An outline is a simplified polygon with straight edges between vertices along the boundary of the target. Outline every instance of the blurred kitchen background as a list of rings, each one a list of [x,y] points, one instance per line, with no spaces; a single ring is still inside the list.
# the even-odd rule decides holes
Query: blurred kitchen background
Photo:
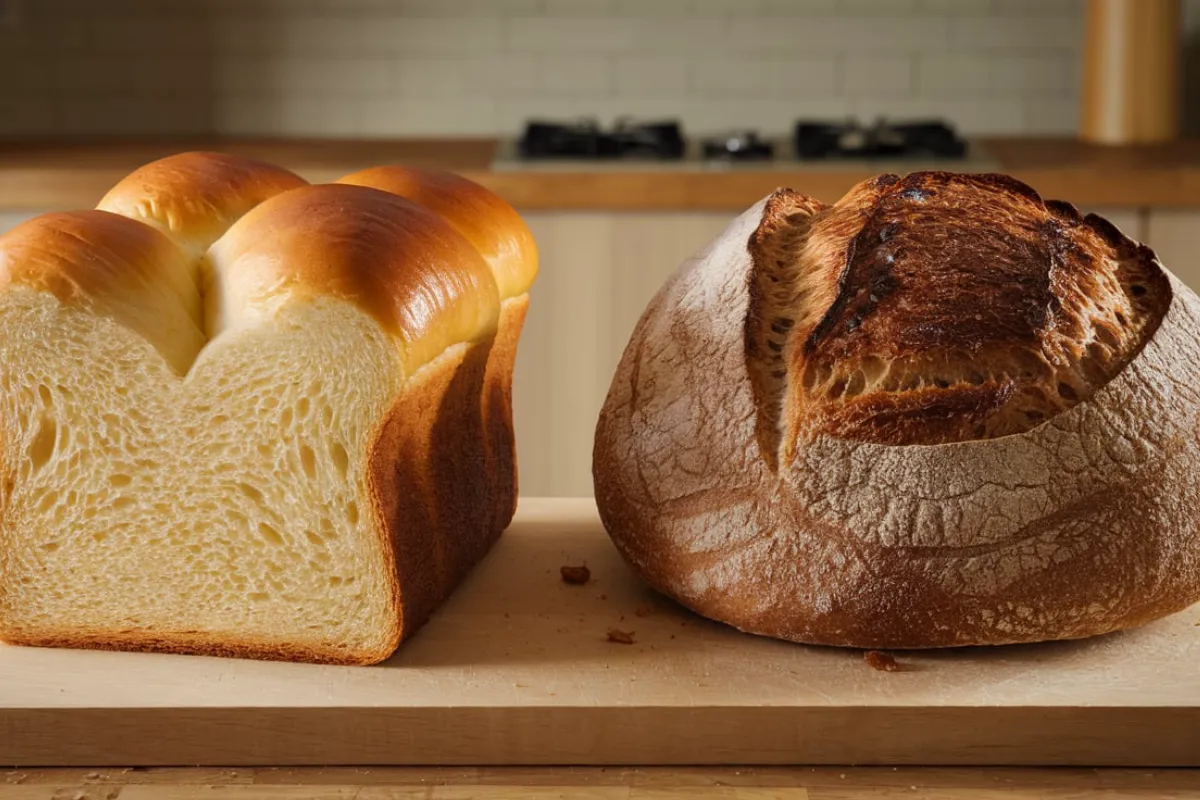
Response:
[[[523,494],[590,494],[591,430],[617,359],[640,311],[671,270],[720,231],[734,214],[781,184],[833,201],[855,182],[876,172],[940,168],[1014,173],[1042,192],[1105,214],[1130,235],[1148,242],[1175,272],[1200,289],[1200,146],[1187,138],[1200,124],[1200,0],[173,0],[0,0],[0,231],[44,210],[93,205],[111,182],[144,161],[182,149],[226,149],[274,160],[316,182],[383,161],[407,161],[453,168],[494,188],[522,210],[539,240],[543,263],[518,361],[516,408]]]

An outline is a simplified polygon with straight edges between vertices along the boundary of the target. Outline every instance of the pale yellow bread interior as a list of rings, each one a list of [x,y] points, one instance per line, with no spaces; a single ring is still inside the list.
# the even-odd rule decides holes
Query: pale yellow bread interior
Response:
[[[370,318],[344,302],[324,301],[286,309],[257,326],[226,332],[206,346],[186,376],[181,377],[140,337],[114,321],[69,308],[44,293],[16,289],[0,297],[0,416],[3,420],[3,471],[10,481],[4,527],[24,534],[6,537],[0,560],[0,612],[10,633],[81,637],[127,630],[164,638],[178,635],[250,641],[283,649],[341,647],[349,654],[386,647],[396,625],[387,583],[387,565],[362,494],[364,458],[370,434],[401,384],[395,350]]]

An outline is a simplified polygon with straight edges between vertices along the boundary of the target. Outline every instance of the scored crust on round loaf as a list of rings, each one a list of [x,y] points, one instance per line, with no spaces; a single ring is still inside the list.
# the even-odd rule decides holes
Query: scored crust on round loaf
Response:
[[[746,339],[756,395],[767,410],[760,437],[782,422],[788,449],[801,429],[888,444],[929,444],[1020,433],[1088,398],[1128,362],[1158,325],[1171,293],[1162,272],[1130,242],[1095,215],[1085,219],[1068,203],[1044,203],[1030,188],[1004,176],[916,173],[903,178],[887,175],[861,185],[834,206],[822,206],[788,191],[773,196],[749,244],[754,266]],[[786,375],[789,395],[785,404],[778,399]],[[782,404],[784,420],[771,419]]]
[[[707,616],[753,632],[802,642],[875,648],[996,644],[1089,636],[1144,623],[1200,600],[1200,474],[1200,329],[1197,297],[1159,265],[1153,254],[1095,215],[1082,216],[1068,204],[1043,200],[1030,188],[1005,176],[918,173],[867,180],[832,207],[783,189],[740,216],[712,245],[676,272],[647,308],[620,363],[597,426],[594,457],[596,495],[603,522],[626,559],[651,585]]]

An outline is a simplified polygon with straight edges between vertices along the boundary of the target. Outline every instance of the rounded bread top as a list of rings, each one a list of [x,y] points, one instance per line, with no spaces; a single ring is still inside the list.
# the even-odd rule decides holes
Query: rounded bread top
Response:
[[[497,328],[500,302],[493,274],[478,251],[445,220],[426,208],[386,192],[359,186],[328,184],[293,189],[266,201],[241,218],[208,252],[213,286],[207,292],[208,331],[217,332],[242,323],[248,317],[270,312],[277,302],[302,296],[336,298],[354,303],[375,317],[402,345],[406,368],[413,371],[453,344],[472,340]]]
[[[19,284],[54,293],[65,304],[83,304],[137,331],[158,348],[177,371],[185,372],[206,342],[234,324],[257,319],[290,299],[332,297],[353,303],[376,318],[396,340],[410,372],[455,343],[475,340],[496,330],[501,296],[495,275],[504,277],[510,293],[524,291],[536,272],[536,251],[525,227],[511,207],[479,185],[436,171],[390,168],[367,174],[397,187],[393,192],[341,184],[313,186],[285,169],[248,158],[220,153],[188,152],[156,161],[130,173],[101,200],[98,211],[43,215],[0,236],[0,287]],[[426,201],[420,204],[396,195],[408,193]]]
[[[443,217],[474,245],[494,271],[502,300],[525,293],[532,284],[538,269],[538,253],[532,233],[513,207],[488,189],[461,176],[446,171],[403,166],[380,166],[357,172],[339,179],[338,183],[368,186],[410,199]]]
[[[306,181],[286,169],[245,157],[209,152],[187,152],[157,160],[134,171],[113,187],[96,207],[144,222],[164,231],[191,256],[199,256],[239,218],[261,202],[283,191],[305,185]]]

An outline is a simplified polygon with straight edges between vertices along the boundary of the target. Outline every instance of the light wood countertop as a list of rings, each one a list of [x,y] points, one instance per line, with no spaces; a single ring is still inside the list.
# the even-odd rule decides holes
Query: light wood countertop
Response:
[[[0,210],[28,210],[91,207],[112,184],[140,164],[185,149],[217,149],[259,157],[293,169],[312,181],[325,181],[354,170],[381,163],[400,162],[449,168],[487,185],[524,210],[696,210],[735,211],[745,208],[778,186],[790,186],[828,202],[838,199],[851,185],[872,175],[870,170],[848,167],[705,170],[687,169],[635,170],[612,166],[576,171],[506,169],[501,171],[491,169],[494,139],[321,140],[197,139],[141,141],[121,140],[87,142],[0,142]],[[1086,207],[1155,207],[1200,208],[1200,140],[1158,146],[1106,148],[1066,139],[989,139],[982,142],[1003,170],[1032,185],[1047,197],[1064,199]]]
[[[517,765],[1009,765],[1200,766],[1200,676],[1194,668],[1200,649],[1199,606],[1129,632],[1074,642],[902,653],[897,672],[873,670],[858,650],[799,646],[745,634],[691,614],[638,582],[604,532],[592,499],[523,497],[511,527],[451,598],[393,657],[377,667],[359,668],[131,653],[0,646],[0,763],[34,766]],[[562,581],[561,566],[581,564],[591,570],[586,586]]]
[[[711,768],[462,768],[277,768],[45,769],[0,771],[0,797],[15,800],[101,799],[224,800],[321,798],[327,800],[553,800],[564,798],[607,800],[830,800],[901,798],[916,800],[978,800],[982,798],[1017,800],[1195,797],[1200,791],[1200,770],[1165,770],[878,767]]]

